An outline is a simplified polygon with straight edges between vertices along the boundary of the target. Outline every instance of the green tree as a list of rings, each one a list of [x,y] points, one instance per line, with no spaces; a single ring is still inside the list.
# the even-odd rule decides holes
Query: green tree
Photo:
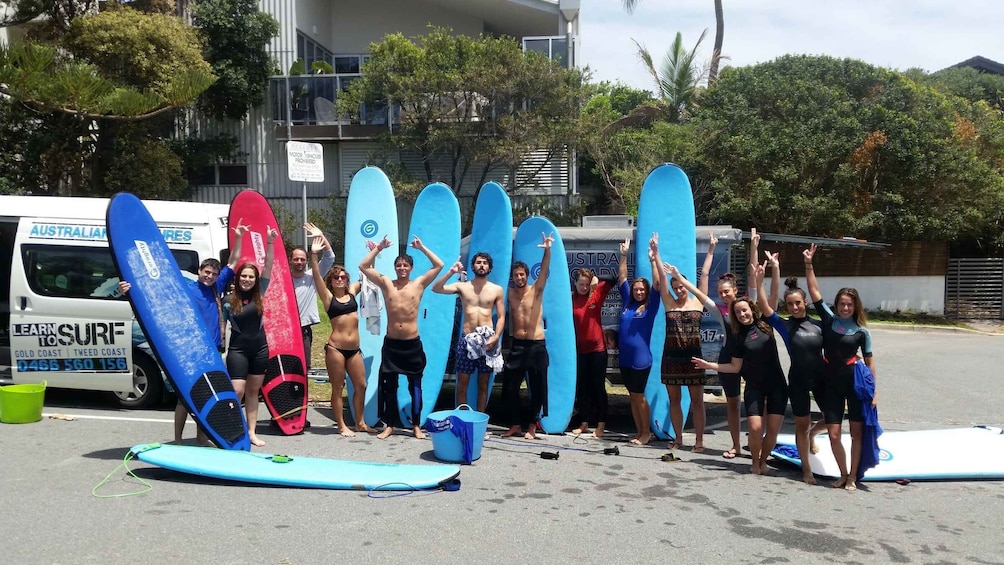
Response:
[[[785,56],[771,62],[739,69],[726,69],[703,101],[695,119],[700,131],[701,175],[714,187],[713,216],[720,221],[777,232],[833,236],[853,235],[878,240],[941,240],[986,239],[1004,203],[1004,186],[996,141],[985,147],[974,133],[976,121],[988,131],[1001,127],[986,105],[979,107],[908,79],[902,74],[854,60],[806,56]]]
[[[635,41],[639,56],[656,85],[659,104],[663,107],[670,121],[676,122],[681,120],[696,106],[699,86],[706,76],[706,69],[696,61],[697,52],[707,33],[706,29],[691,50],[685,50],[681,33],[677,33],[674,40],[657,69],[651,55],[646,48]]]
[[[389,103],[400,107],[400,126],[384,140],[399,151],[413,153],[421,159],[426,182],[445,178],[456,192],[461,190],[466,178],[472,178],[479,187],[494,170],[508,173],[510,191],[536,183],[536,174],[553,159],[564,158],[565,150],[578,139],[578,110],[582,96],[582,74],[533,53],[524,54],[516,41],[506,38],[452,36],[449,30],[436,28],[413,42],[400,34],[388,35],[382,41],[371,45],[371,57],[364,67],[363,74],[339,100],[341,111],[357,114],[361,104],[380,108]],[[526,167],[526,157],[535,150],[547,153],[543,163],[535,168]],[[436,170],[440,163],[446,162],[446,171]]]
[[[219,79],[199,99],[199,107],[210,115],[234,119],[242,119],[250,109],[260,105],[264,100],[268,79],[274,64],[267,50],[268,43],[279,31],[279,23],[268,14],[260,11],[256,0],[201,0],[195,4],[192,14],[193,21],[204,43],[206,60],[212,65],[212,71]]]
[[[713,84],[717,80],[722,52],[724,33],[724,17],[723,4],[722,0],[714,0],[714,7],[716,24],[713,50],[711,60],[708,66],[708,72],[707,76],[709,84]],[[622,0],[622,6],[628,13],[632,13],[641,0]]]

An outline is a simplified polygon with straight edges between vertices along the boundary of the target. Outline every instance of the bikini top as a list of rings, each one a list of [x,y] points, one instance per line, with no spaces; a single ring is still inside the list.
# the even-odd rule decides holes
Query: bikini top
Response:
[[[333,295],[326,313],[330,319],[347,314],[353,313],[358,311],[358,303],[356,300],[355,295],[348,293],[349,299],[346,303],[339,302]]]

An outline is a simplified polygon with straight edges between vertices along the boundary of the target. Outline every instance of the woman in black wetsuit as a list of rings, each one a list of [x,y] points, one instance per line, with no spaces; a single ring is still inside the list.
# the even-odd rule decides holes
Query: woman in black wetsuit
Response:
[[[363,420],[366,386],[365,368],[360,350],[358,304],[356,299],[361,287],[359,282],[350,283],[348,273],[342,265],[335,265],[322,277],[318,267],[318,257],[324,250],[326,243],[322,238],[315,238],[311,246],[311,268],[316,289],[331,324],[331,333],[324,347],[326,368],[331,386],[331,404],[334,418],[338,426],[340,435],[350,437],[356,435],[346,423],[344,417],[343,392],[346,372],[352,381],[353,388],[352,403],[357,420],[355,431],[373,433]]]
[[[249,438],[254,446],[262,447],[266,444],[256,436],[256,429],[260,391],[269,359],[269,350],[263,324],[263,305],[262,298],[267,288],[271,273],[274,256],[273,241],[278,235],[276,228],[269,227],[267,231],[266,257],[261,274],[254,263],[245,263],[237,270],[234,290],[223,299],[223,311],[231,327],[231,335],[227,355],[226,364],[238,398],[243,398],[247,420]]]
[[[816,249],[814,244],[803,252],[808,290],[817,312],[822,320],[823,336],[825,399],[822,407],[830,442],[841,476],[832,486],[852,491],[856,490],[856,478],[861,456],[864,423],[863,406],[854,389],[854,365],[858,359],[857,354],[860,349],[865,364],[875,376],[875,368],[870,333],[866,326],[867,317],[857,290],[852,288],[842,288],[836,293],[835,303],[836,315],[823,300],[814,272],[812,262]],[[848,469],[847,455],[841,440],[841,431],[845,405],[847,409],[851,439],[850,469]],[[872,399],[872,405],[877,405],[877,390]]]

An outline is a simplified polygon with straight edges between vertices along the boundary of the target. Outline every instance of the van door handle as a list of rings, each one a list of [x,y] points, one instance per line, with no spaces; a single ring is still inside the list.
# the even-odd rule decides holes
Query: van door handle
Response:
[[[22,311],[26,310],[27,306],[27,298],[23,296],[21,297],[20,298],[20,310]]]

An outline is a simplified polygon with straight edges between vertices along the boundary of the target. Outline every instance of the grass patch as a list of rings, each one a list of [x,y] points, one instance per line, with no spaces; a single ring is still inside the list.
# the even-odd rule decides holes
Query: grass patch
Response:
[[[875,322],[899,324],[910,324],[931,325],[951,327],[969,327],[966,323],[942,316],[925,313],[921,313],[906,311],[888,311],[878,309],[874,310],[868,310],[868,321]]]

